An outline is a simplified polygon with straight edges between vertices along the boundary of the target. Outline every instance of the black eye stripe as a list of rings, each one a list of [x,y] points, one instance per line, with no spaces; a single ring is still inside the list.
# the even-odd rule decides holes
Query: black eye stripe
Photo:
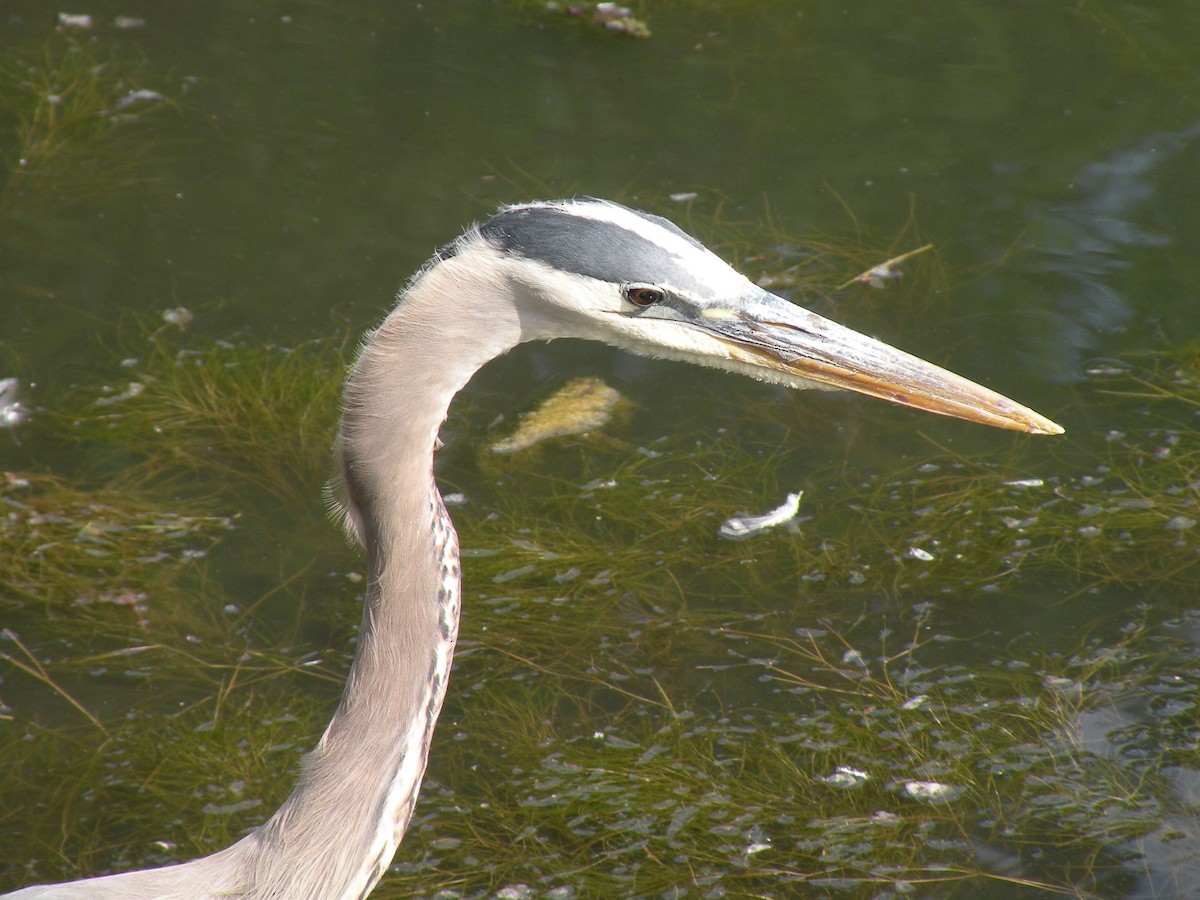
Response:
[[[512,207],[502,211],[479,227],[479,233],[498,249],[522,258],[541,262],[553,268],[581,275],[620,286],[633,284],[645,286],[668,283],[698,297],[713,296],[713,287],[697,278],[694,259],[690,262],[680,257],[678,252],[691,246],[701,262],[707,264],[708,251],[669,222],[609,204],[579,202],[562,209],[552,205]],[[590,216],[593,207],[607,216],[616,208],[629,215],[631,222],[627,225]],[[649,224],[649,236],[630,229],[640,221]],[[661,227],[662,235],[655,236],[655,226]]]
[[[665,292],[655,287],[634,285],[624,287],[624,295],[629,302],[640,307],[650,306],[662,301],[665,297]]]

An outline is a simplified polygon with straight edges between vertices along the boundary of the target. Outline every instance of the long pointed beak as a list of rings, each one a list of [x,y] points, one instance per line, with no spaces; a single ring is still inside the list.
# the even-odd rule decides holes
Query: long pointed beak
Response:
[[[818,315],[763,291],[730,307],[712,306],[691,314],[691,323],[724,341],[732,359],[827,388],[846,389],[921,410],[1003,428],[1038,434],[1062,434],[1063,427],[1013,400],[937,366]]]

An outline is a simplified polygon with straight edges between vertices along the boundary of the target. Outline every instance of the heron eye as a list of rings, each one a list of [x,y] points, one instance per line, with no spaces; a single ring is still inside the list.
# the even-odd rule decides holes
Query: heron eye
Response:
[[[666,294],[661,290],[656,288],[641,286],[629,286],[625,288],[625,296],[627,300],[633,304],[640,307],[647,307],[662,301]]]

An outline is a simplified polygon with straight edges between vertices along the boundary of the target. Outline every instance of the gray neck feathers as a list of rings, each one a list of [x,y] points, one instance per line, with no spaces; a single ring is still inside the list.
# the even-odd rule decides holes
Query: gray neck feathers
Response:
[[[367,550],[369,578],[359,642],[343,697],[316,749],[307,757],[296,789],[266,823],[239,842],[211,856],[178,865],[20,891],[20,898],[72,898],[138,900],[187,896],[189,900],[311,898],[342,900],[364,897],[389,866],[412,813],[427,760],[433,728],[443,703],[459,619],[459,571],[457,539],[431,474],[437,433],[453,397],[482,365],[521,341],[521,329],[512,300],[496,270],[477,273],[452,256],[420,272],[381,327],[366,340],[346,386],[337,454],[349,501],[348,519]]]

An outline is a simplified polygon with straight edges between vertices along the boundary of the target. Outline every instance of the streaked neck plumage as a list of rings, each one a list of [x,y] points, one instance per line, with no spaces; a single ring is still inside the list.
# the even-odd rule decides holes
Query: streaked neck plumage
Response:
[[[511,302],[496,303],[497,287],[461,277],[452,259],[419,275],[383,324],[366,341],[347,384],[336,451],[347,496],[349,524],[368,551],[368,587],[358,648],[342,700],[320,743],[308,759],[297,790],[257,835],[263,858],[313,859],[312,874],[297,887],[295,865],[270,879],[291,879],[283,896],[363,897],[388,867],[411,816],[427,760],[434,726],[444,698],[459,621],[460,577],[457,538],[433,480],[433,456],[439,430],[452,399],[482,365],[517,344],[522,336]],[[354,836],[342,836],[340,848],[326,850],[321,841],[329,816],[337,817]],[[308,854],[282,853],[271,843],[311,842]]]
[[[346,493],[348,525],[365,546],[368,558],[368,586],[358,646],[340,705],[314,751],[306,759],[296,789],[268,821],[237,843],[210,856],[177,865],[19,891],[15,897],[141,900],[186,896],[189,900],[314,898],[342,900],[365,897],[386,870],[410,820],[427,761],[432,732],[443,703],[459,621],[460,580],[457,538],[433,480],[433,458],[439,428],[455,395],[481,366],[523,340],[522,328],[506,284],[464,269],[452,257],[419,272],[382,325],[366,339],[347,384],[336,450]],[[329,820],[339,822],[339,840],[329,842]]]
[[[525,340],[571,337],[599,340],[640,353],[708,365],[796,388],[846,389],[928,411],[1033,433],[1061,434],[1061,426],[999,394],[786,301],[756,286],[670,222],[599,200],[525,204],[507,208],[445,249],[415,277],[384,324],[368,338],[349,378],[337,447],[350,527],[367,549],[369,574],[362,630],[344,695],[329,727],[305,763],[297,788],[268,822],[226,850],[187,864],[17,892],[13,897],[215,900],[219,898],[342,900],[365,898],[388,865],[412,814],[447,682],[460,614],[457,541],[432,477],[437,433],[453,397],[483,364]]]

